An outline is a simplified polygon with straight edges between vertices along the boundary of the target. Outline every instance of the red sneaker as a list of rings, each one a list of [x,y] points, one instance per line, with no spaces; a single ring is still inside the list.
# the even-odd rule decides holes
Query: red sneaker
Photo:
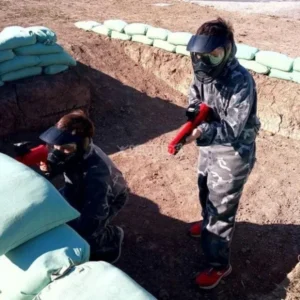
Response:
[[[221,279],[229,275],[232,271],[232,267],[230,265],[227,269],[221,270],[217,270],[213,268],[207,269],[199,273],[197,277],[196,278],[196,284],[202,289],[212,289],[218,285],[220,283]]]
[[[201,237],[202,227],[202,221],[198,221],[200,222],[197,222],[192,225],[191,226],[188,231],[188,234],[192,237],[196,238],[200,238]]]

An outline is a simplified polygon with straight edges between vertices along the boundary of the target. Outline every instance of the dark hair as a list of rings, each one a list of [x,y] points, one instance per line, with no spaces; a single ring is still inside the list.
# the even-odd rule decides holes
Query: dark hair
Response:
[[[196,35],[200,35],[221,36],[226,36],[227,38],[230,42],[234,42],[234,31],[232,25],[227,21],[219,17],[215,20],[209,21],[201,25],[197,31]]]
[[[87,137],[92,138],[94,135],[95,130],[93,122],[92,122],[82,110],[76,110],[64,116],[56,123],[56,127],[59,129],[67,131],[82,137],[84,138]]]

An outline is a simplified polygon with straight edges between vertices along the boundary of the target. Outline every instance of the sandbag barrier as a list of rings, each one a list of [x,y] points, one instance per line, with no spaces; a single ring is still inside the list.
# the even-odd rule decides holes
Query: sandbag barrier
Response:
[[[91,31],[101,35],[107,36],[113,39],[132,41],[159,48],[169,52],[175,53],[187,56],[191,54],[185,49],[193,33],[185,32],[172,32],[166,29],[154,27],[143,23],[128,23],[122,20],[115,19],[103,21],[103,24],[95,21],[79,21],[74,24],[76,27],[87,31]],[[271,51],[264,51],[254,47],[241,43],[237,43],[237,51],[236,56],[242,66],[251,71],[271,77],[300,83],[300,57],[296,58],[291,58],[284,54]]]
[[[11,26],[3,29],[0,33],[0,86],[3,86],[5,82],[13,81],[15,80],[42,74],[51,75],[57,74],[66,70],[71,66],[76,66],[76,62],[74,58],[65,51],[63,47],[56,43],[57,39],[56,33],[47,27],[39,26],[34,26],[25,28],[18,26]]]

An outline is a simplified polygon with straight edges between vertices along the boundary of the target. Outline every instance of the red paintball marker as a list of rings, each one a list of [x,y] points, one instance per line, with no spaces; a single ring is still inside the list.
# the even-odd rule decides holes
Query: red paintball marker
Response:
[[[20,162],[28,166],[39,166],[41,161],[45,163],[47,162],[48,153],[48,149],[46,145],[40,145],[34,148],[30,148],[30,142],[22,142],[20,143],[14,144],[14,151],[16,155],[15,159]]]
[[[185,143],[187,137],[191,134],[192,134],[193,130],[203,122],[208,120],[210,109],[206,104],[202,103],[199,105],[194,107],[190,107],[187,111],[187,115],[189,119],[189,121],[184,124],[179,130],[179,131],[173,140],[169,143],[168,148],[168,152],[173,155],[176,155],[183,146]],[[193,117],[189,117],[190,116],[194,116]]]

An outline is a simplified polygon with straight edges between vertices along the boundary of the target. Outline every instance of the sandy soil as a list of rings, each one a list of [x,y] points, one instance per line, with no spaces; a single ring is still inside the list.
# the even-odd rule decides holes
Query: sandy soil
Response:
[[[132,1],[117,1],[109,0],[104,3],[93,1],[52,1],[46,4],[38,1],[26,0],[16,6],[11,6],[12,1],[1,1],[0,26],[41,24],[55,29],[60,41],[80,63],[77,70],[91,83],[93,103],[90,115],[96,123],[97,131],[95,142],[109,154],[124,173],[132,191],[130,201],[116,220],[126,231],[123,255],[118,265],[159,299],[187,300],[192,299],[266,299],[269,295],[273,299],[294,299],[294,280],[289,278],[286,286],[290,285],[293,290],[288,294],[283,288],[279,297],[274,294],[278,286],[297,265],[297,257],[300,251],[299,206],[300,187],[298,183],[300,142],[276,135],[272,136],[262,132],[258,140],[258,161],[246,187],[240,206],[232,253],[233,274],[212,292],[202,292],[192,285],[193,279],[201,264],[202,255],[199,242],[186,237],[188,224],[201,218],[197,194],[196,178],[197,150],[194,145],[188,145],[177,157],[170,157],[167,153],[167,144],[184,120],[185,95],[169,85],[163,79],[154,74],[155,70],[146,70],[126,54],[124,43],[110,41],[76,29],[73,25],[75,21],[85,19],[100,20],[111,18],[122,18],[128,21],[141,21],[175,30],[195,30],[202,21],[215,17],[218,13],[213,9],[182,3],[163,8],[156,8],[150,0]],[[268,17],[246,16],[225,12],[221,14],[231,19],[235,26],[238,40],[261,47],[284,52],[290,55],[299,55],[298,47],[300,36],[294,34],[300,27],[300,22]],[[10,142],[36,136],[35,132],[10,137],[3,146],[3,151],[9,151]]]

